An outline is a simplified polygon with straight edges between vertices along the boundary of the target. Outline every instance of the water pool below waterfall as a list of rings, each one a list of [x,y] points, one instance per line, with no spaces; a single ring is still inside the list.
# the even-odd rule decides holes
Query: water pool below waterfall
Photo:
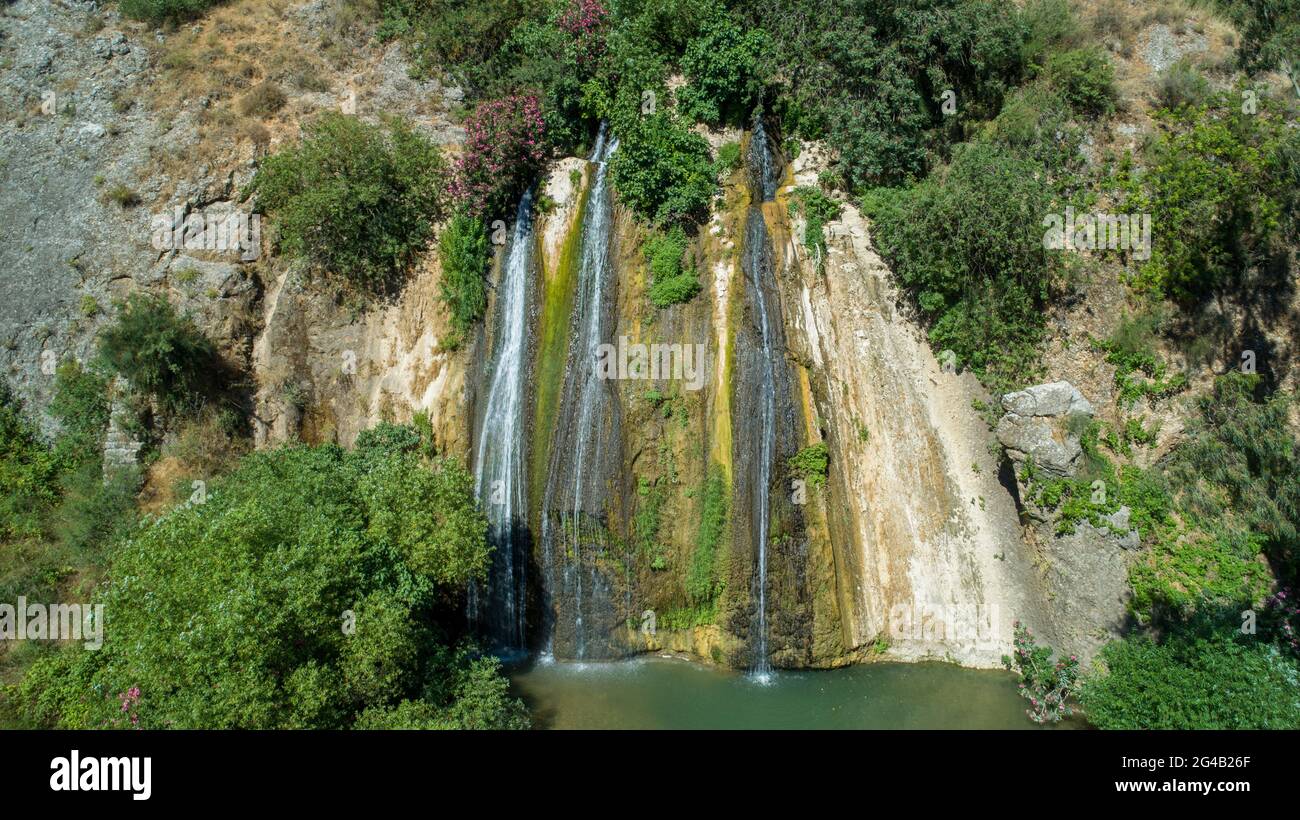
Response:
[[[560,729],[713,729],[744,728],[794,729],[817,728],[870,729],[1036,729],[1025,715],[1026,702],[1016,693],[1015,678],[1007,672],[967,669],[944,663],[872,663],[834,670],[776,671],[766,686],[743,674],[720,670],[671,657],[653,656],[626,661],[603,663],[536,663],[516,668],[511,674],[513,691],[529,705],[536,727]]]

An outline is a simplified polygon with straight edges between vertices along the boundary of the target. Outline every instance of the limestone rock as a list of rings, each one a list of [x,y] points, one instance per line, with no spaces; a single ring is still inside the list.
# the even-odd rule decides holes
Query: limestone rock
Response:
[[[1006,394],[1001,400],[1006,413],[997,424],[997,437],[1011,459],[1018,464],[1030,458],[1037,469],[1052,477],[1069,477],[1077,472],[1082,453],[1078,432],[1072,428],[1071,418],[1080,415],[1090,417],[1093,413],[1092,405],[1072,384],[1062,381],[1037,386]]]

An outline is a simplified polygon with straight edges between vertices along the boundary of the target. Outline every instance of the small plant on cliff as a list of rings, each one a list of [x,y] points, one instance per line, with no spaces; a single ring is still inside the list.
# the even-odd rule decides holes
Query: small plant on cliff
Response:
[[[467,136],[463,153],[457,161],[451,190],[454,198],[472,215],[486,217],[507,213],[538,171],[545,157],[545,126],[540,102],[535,95],[518,94],[480,103],[466,121]]]
[[[809,252],[814,254],[819,261],[824,257],[826,250],[824,228],[825,224],[838,218],[842,210],[842,205],[829,197],[819,187],[809,186],[801,186],[793,190],[789,206],[790,216],[802,215],[805,220],[803,243]]]
[[[1053,651],[1050,647],[1037,645],[1031,631],[1016,620],[1014,624],[1014,652],[1012,656],[1003,655],[1002,662],[1005,668],[1020,675],[1019,692],[1032,706],[1025,712],[1034,723],[1057,722],[1072,715],[1075,709],[1069,704],[1075,692],[1080,673],[1077,657],[1073,655],[1052,662]]]
[[[453,324],[457,333],[463,335],[481,318],[486,307],[487,299],[485,273],[490,258],[487,235],[480,220],[460,211],[452,219],[439,237],[439,248],[442,270],[440,289],[441,298],[450,310]]]
[[[814,487],[819,487],[824,484],[828,474],[829,460],[828,448],[825,442],[819,442],[803,449],[789,460],[790,468]]]
[[[655,234],[645,243],[645,253],[649,262],[652,278],[649,294],[651,300],[658,308],[665,308],[675,304],[690,301],[702,288],[694,266],[683,266],[682,262],[687,246],[687,238],[681,226],[674,226],[665,234]]]
[[[356,118],[328,111],[309,127],[304,142],[265,159],[248,192],[256,194],[257,206],[276,218],[281,246],[287,254],[303,259],[313,268],[338,274],[354,285],[370,291],[386,292],[395,287],[431,237],[432,224],[444,214],[442,193],[445,168],[438,146],[395,117],[380,127]]]
[[[116,322],[102,330],[99,339],[100,355],[112,370],[124,377],[135,391],[153,398],[170,411],[192,410],[213,394],[217,357],[215,348],[188,316],[179,315],[164,297],[137,293],[131,295],[121,309]]]

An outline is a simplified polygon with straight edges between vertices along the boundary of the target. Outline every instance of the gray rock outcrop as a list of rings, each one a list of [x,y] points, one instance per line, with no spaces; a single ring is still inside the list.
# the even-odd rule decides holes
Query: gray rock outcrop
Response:
[[[1005,413],[997,427],[997,437],[1014,463],[1020,464],[1031,458],[1035,467],[1051,477],[1071,477],[1077,472],[1081,457],[1080,428],[1075,419],[1093,416],[1092,404],[1069,382],[1061,381],[1037,386],[1006,394],[1001,400]]]

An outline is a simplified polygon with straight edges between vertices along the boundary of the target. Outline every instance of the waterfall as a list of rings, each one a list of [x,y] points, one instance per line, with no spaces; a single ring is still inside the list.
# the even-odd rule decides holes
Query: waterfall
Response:
[[[607,180],[608,161],[617,148],[617,140],[607,136],[603,123],[589,161],[595,166],[590,191],[583,211],[577,289],[570,335],[570,347],[543,502],[541,530],[552,621],[548,634],[547,654],[554,653],[556,632],[562,631],[566,653],[580,659],[587,655],[589,634],[602,634],[600,628],[589,630],[586,620],[610,593],[595,566],[584,566],[583,545],[593,534],[582,525],[601,521],[613,460],[619,459],[618,438],[611,419],[616,410],[612,384],[602,379],[596,370],[600,345],[609,339],[614,301],[610,253],[612,201]]]
[[[475,453],[475,489],[489,522],[489,543],[493,546],[492,562],[482,595],[476,583],[471,583],[468,608],[471,620],[497,647],[522,651],[526,646],[526,571],[530,551],[527,536],[523,417],[528,328],[527,311],[533,252],[531,190],[520,199],[509,251],[497,289],[495,350],[491,360],[487,399],[477,437]]]
[[[756,124],[750,140],[748,161],[752,177],[753,197],[747,215],[744,266],[758,327],[760,344],[758,375],[758,455],[751,511],[757,550],[756,596],[757,600],[757,620],[754,674],[761,682],[769,679],[771,670],[768,646],[767,578],[770,529],[770,493],[776,445],[776,405],[778,385],[786,380],[779,378],[778,369],[784,370],[784,345],[776,338],[781,320],[779,306],[766,290],[772,283],[772,268],[769,237],[762,211],[762,203],[775,197],[776,181],[764,128],[760,119]]]

